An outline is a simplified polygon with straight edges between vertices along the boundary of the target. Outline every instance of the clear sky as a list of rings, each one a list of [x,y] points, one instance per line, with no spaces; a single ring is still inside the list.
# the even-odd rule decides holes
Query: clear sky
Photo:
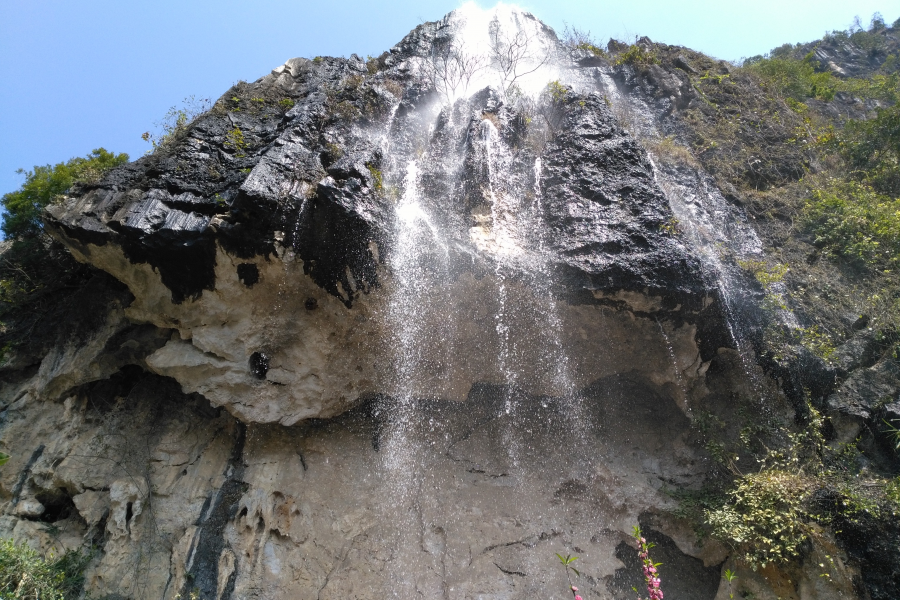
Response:
[[[435,20],[462,4],[457,0],[154,0],[0,0],[0,194],[17,189],[24,179],[14,170],[63,161],[101,146],[138,158],[149,146],[139,138],[173,106],[189,95],[215,99],[238,80],[254,81],[293,56],[379,54],[392,46],[421,21]],[[765,52],[783,43],[812,41],[830,30],[847,28],[857,14],[867,26],[874,11],[881,11],[888,25],[900,16],[896,0],[756,0],[752,2],[713,0],[521,0],[518,4],[561,32],[565,22],[592,32],[602,43],[610,37],[628,39],[645,34],[655,41],[684,45],[730,61]],[[491,7],[494,2],[481,0],[480,6]]]

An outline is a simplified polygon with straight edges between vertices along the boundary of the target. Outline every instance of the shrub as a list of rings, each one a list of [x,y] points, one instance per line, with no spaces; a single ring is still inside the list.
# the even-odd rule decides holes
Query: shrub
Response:
[[[847,161],[855,179],[864,181],[882,193],[900,196],[900,104],[888,108],[877,109],[875,118],[867,120],[852,120],[847,123],[841,133],[833,137],[831,143]]]
[[[568,89],[557,80],[550,82],[547,86],[547,92],[552,102],[557,103],[563,103],[568,95]]]
[[[367,57],[366,64],[367,72],[371,75],[376,74],[380,69],[380,62],[378,58],[368,55]]]
[[[796,102],[801,102],[808,98],[830,101],[841,91],[858,97],[883,100],[892,103],[899,99],[896,75],[876,75],[867,79],[849,78],[841,79],[829,71],[817,72],[813,53],[807,54],[802,60],[773,51],[768,58],[758,56],[744,61],[744,67],[775,88],[783,96]]]
[[[170,108],[161,121],[154,124],[160,130],[155,133],[148,131],[141,135],[143,140],[151,143],[153,151],[170,144],[186,131],[187,127],[195,118],[209,109],[210,103],[208,98],[197,98],[193,95],[183,99],[181,108],[174,106]],[[237,104],[241,100],[235,97],[231,100]]]
[[[51,555],[43,559],[35,550],[24,544],[18,545],[12,540],[8,539],[0,541],[0,598],[15,598],[45,600],[71,600],[80,597],[84,582],[84,570],[93,555],[89,552],[70,551],[56,559]]]
[[[628,64],[637,67],[647,67],[653,64],[658,64],[659,60],[655,52],[646,50],[645,48],[637,44],[633,44],[624,51],[618,55],[614,61],[614,65]]]
[[[867,185],[856,182],[832,181],[828,186],[813,191],[804,208],[804,216],[807,228],[815,235],[815,243],[828,253],[858,260],[870,265],[897,263],[900,258],[900,200],[878,193]]]
[[[800,339],[800,344],[813,354],[827,361],[831,360],[836,350],[834,342],[831,336],[823,330],[817,325],[807,328],[800,328],[797,332]]]
[[[0,316],[5,320],[0,326],[4,336],[0,361],[11,347],[27,339],[44,303],[40,300],[47,294],[71,284],[81,269],[68,252],[44,233],[41,215],[43,208],[67,192],[77,183],[95,183],[110,169],[128,161],[128,155],[111,153],[100,147],[84,158],[74,158],[56,165],[36,166],[25,174],[27,178],[19,190],[5,194],[0,202],[5,210],[0,227],[6,239],[13,243],[0,255]],[[6,320],[10,311],[18,311],[25,321],[15,318],[11,321]]]
[[[224,146],[231,149],[235,152],[235,157],[240,158],[245,156],[245,151],[248,146],[241,128],[236,127],[226,132]]]
[[[561,41],[569,48],[575,50],[584,50],[590,52],[595,56],[606,58],[607,53],[597,45],[597,43],[589,31],[579,29],[573,26],[566,24]]]
[[[366,166],[373,178],[374,186],[375,191],[381,192],[383,188],[383,173],[373,165],[367,164]]]
[[[780,309],[787,309],[783,296],[778,287],[783,281],[789,270],[788,265],[778,263],[770,267],[765,260],[748,259],[736,261],[743,270],[750,272],[759,283],[765,292],[763,307],[769,310]]]
[[[17,170],[25,174],[26,180],[19,190],[5,194],[0,202],[5,210],[1,228],[6,239],[19,239],[38,236],[42,230],[40,216],[42,209],[79,182],[93,183],[99,180],[109,169],[127,162],[129,158],[127,154],[115,154],[107,151],[103,148],[97,148],[84,158],[78,157],[55,165],[35,166],[32,171]]]
[[[825,100],[832,100],[835,94],[837,83],[837,78],[829,72],[816,73],[812,53],[808,54],[802,61],[787,56],[781,57],[773,52],[773,58],[762,58],[745,66],[764,80],[774,85],[782,94],[795,100],[800,101],[810,97]]]
[[[806,523],[807,515],[804,509],[804,503],[812,491],[810,483],[799,475],[779,470],[770,470],[744,476],[740,479],[736,488],[730,492],[730,502],[716,509],[706,511],[706,519],[716,537],[727,542],[743,553],[743,558],[754,568],[774,562],[781,562],[798,557],[801,545],[808,537]]]

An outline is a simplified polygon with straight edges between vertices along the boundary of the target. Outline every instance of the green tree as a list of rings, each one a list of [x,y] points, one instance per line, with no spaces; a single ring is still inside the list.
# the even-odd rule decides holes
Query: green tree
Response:
[[[4,211],[0,228],[8,243],[0,255],[0,316],[5,320],[0,326],[15,329],[6,319],[10,310],[26,309],[35,315],[43,304],[36,300],[46,293],[70,284],[70,276],[78,271],[78,266],[66,250],[44,233],[41,213],[44,208],[79,183],[96,183],[109,170],[128,161],[128,154],[114,154],[100,147],[85,157],[77,157],[55,165],[36,166],[30,171],[19,170],[26,178],[20,189],[3,195],[0,201]],[[9,344],[9,335],[15,337],[10,329],[4,339]],[[0,358],[5,353],[0,349]]]
[[[129,158],[127,154],[114,154],[100,147],[94,150],[86,157],[77,157],[56,165],[35,166],[32,171],[18,170],[18,173],[25,173],[26,180],[19,190],[5,194],[0,202],[5,210],[0,228],[7,239],[22,240],[39,236],[42,232],[41,211],[57,197],[65,193],[76,183],[95,183],[109,169],[127,162]]]

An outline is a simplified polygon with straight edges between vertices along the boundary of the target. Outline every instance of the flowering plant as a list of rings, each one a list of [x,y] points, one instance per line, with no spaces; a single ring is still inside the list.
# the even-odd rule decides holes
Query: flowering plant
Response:
[[[649,556],[649,551],[655,544],[648,542],[641,534],[640,527],[635,525],[633,536],[639,544],[639,555],[643,564],[643,572],[649,596],[646,600],[663,600],[663,593],[660,587],[660,579],[657,567],[663,563],[653,563]],[[639,595],[638,600],[643,600]]]
[[[576,576],[580,576],[579,571],[570,565],[579,558],[568,555],[565,557],[558,553],[556,555],[564,566],[566,571],[566,575],[570,589],[574,597],[574,600],[582,600],[582,597],[578,593],[578,588],[573,585],[569,573],[570,569]]]

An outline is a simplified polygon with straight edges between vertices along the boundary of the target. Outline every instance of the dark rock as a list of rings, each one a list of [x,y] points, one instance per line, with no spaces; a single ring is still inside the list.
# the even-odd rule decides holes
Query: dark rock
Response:
[[[642,533],[647,541],[655,545],[650,555],[655,562],[661,562],[660,577],[667,598],[699,600],[714,600],[719,587],[721,565],[705,567],[702,561],[684,554],[670,538],[659,532],[648,528],[642,517]],[[620,542],[616,548],[616,556],[625,566],[617,570],[607,585],[610,592],[616,600],[631,600],[634,596],[633,588],[646,591],[646,585],[642,572],[642,563],[637,550],[625,542]]]
[[[852,324],[852,328],[857,331],[863,329],[868,326],[870,320],[868,315],[860,315]]]
[[[239,280],[248,287],[251,287],[259,281],[259,271],[257,265],[250,263],[242,263],[237,266],[237,272]]]
[[[679,54],[673,61],[674,65],[678,68],[692,74],[696,74],[697,72],[690,64],[689,62],[683,55]]]
[[[867,422],[874,421],[884,406],[894,401],[900,392],[900,364],[890,356],[882,359],[872,367],[853,371],[834,393],[828,397],[827,404],[839,441],[851,441],[856,438]]]
[[[846,377],[850,372],[860,368],[868,368],[875,364],[889,345],[878,333],[870,330],[862,330],[836,349],[831,361],[842,377]]]
[[[563,129],[547,150],[541,183],[545,197],[545,212],[551,247],[560,262],[582,278],[582,285],[590,289],[615,289],[648,290],[652,293],[687,300],[698,297],[707,290],[700,275],[699,263],[676,238],[666,234],[662,227],[674,217],[664,195],[654,181],[652,167],[645,152],[632,137],[619,127],[601,96],[593,94],[572,100]]]
[[[255,352],[250,356],[249,363],[251,372],[257,379],[265,379],[266,373],[268,372],[270,359],[269,356],[261,352]]]

